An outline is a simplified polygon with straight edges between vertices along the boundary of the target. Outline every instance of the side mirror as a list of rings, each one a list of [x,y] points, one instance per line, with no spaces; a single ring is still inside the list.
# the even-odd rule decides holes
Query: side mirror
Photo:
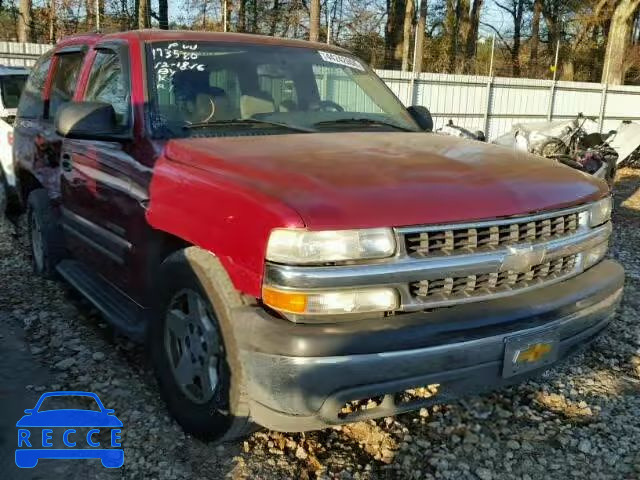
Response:
[[[433,131],[434,124],[432,116],[430,112],[426,107],[422,106],[410,106],[407,110],[414,120],[419,126],[422,130],[429,132]]]
[[[25,408],[24,413],[28,414],[32,414],[34,411],[34,409],[26,409]]]
[[[128,138],[122,127],[118,126],[116,119],[116,115],[112,105],[100,102],[70,102],[59,109],[55,118],[55,127],[58,134],[64,137],[76,139],[115,141],[121,141]]]

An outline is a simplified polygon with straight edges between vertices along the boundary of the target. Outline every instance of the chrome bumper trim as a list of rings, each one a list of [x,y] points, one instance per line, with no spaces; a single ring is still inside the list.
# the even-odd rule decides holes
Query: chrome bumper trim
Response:
[[[531,290],[563,281],[584,271],[581,256],[576,263],[575,269],[567,274],[527,287],[499,292],[492,292],[485,295],[471,295],[467,297],[438,300],[420,300],[411,293],[409,283],[451,277],[460,277],[486,274],[505,271],[525,271],[531,267],[554,259],[582,253],[608,240],[612,231],[612,224],[608,223],[600,227],[580,232],[571,236],[534,244],[520,244],[494,251],[488,252],[417,259],[404,254],[397,257],[392,262],[359,265],[337,266],[292,266],[267,263],[265,269],[265,284],[284,290],[329,290],[378,286],[388,286],[395,287],[401,295],[401,311],[419,310],[499,298]]]
[[[522,244],[498,251],[454,256],[417,259],[406,256],[400,257],[395,261],[388,263],[342,266],[326,266],[318,267],[281,265],[270,263],[266,263],[265,283],[282,289],[329,289],[388,285],[447,277],[484,274],[509,270],[511,257],[524,254],[546,261],[579,253],[608,240],[612,230],[611,224],[607,225],[573,236],[539,244]]]

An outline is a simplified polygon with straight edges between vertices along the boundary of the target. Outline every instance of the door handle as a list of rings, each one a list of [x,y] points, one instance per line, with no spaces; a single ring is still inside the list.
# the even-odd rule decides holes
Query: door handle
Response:
[[[71,172],[72,170],[72,158],[70,154],[66,153],[63,153],[61,157],[61,165],[62,169],[66,172]]]

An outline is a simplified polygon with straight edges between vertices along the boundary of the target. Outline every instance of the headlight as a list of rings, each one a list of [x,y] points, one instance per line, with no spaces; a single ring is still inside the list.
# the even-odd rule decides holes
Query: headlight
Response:
[[[593,266],[598,263],[603,259],[606,254],[608,250],[608,242],[604,242],[599,245],[583,253],[583,268],[587,269]]]
[[[607,197],[591,205],[589,213],[589,223],[591,227],[596,227],[601,225],[607,222],[611,219],[612,210],[613,206],[611,197]]]
[[[277,229],[272,232],[267,245],[266,257],[268,261],[287,264],[313,264],[354,260],[375,259],[390,257],[395,253],[396,248],[395,235],[391,229],[381,228],[377,229],[329,231],[310,231],[295,229]]]
[[[399,297],[397,291],[392,288],[373,288],[323,292],[299,292],[280,290],[265,286],[262,293],[262,299],[265,304],[281,312],[286,313],[305,315],[328,315],[356,313],[386,312],[396,310],[399,306]]]

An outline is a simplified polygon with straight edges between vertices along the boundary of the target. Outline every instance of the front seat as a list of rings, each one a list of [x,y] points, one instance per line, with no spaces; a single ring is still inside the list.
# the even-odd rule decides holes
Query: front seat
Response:
[[[234,118],[230,100],[223,89],[211,86],[209,82],[209,72],[182,71],[176,72],[173,78],[174,92],[176,99],[177,116],[183,120],[192,123],[231,119]]]
[[[257,91],[250,94],[243,94],[240,98],[240,110],[242,118],[250,118],[259,114],[275,113],[275,104],[271,95],[263,91]]]

